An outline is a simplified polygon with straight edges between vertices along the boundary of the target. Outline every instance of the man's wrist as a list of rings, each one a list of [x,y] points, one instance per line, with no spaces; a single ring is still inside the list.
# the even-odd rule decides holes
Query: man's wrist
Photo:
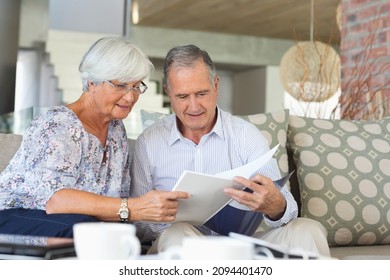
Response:
[[[278,214],[274,216],[267,215],[267,217],[271,220],[276,221],[281,219],[284,215],[286,211],[287,207],[287,203],[286,202],[283,210],[283,211]]]

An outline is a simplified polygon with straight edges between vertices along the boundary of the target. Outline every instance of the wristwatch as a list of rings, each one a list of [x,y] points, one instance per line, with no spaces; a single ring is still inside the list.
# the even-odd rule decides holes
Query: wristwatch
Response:
[[[122,198],[121,204],[118,213],[117,213],[122,223],[123,222],[127,222],[129,218],[128,200],[127,198]]]

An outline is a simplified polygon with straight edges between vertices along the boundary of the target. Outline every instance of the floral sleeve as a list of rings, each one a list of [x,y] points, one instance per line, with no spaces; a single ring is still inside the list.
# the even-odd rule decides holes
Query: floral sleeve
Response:
[[[7,204],[8,207],[20,207],[34,209],[45,209],[47,202],[54,193],[59,190],[65,188],[69,188],[75,185],[77,176],[79,172],[78,168],[81,156],[81,147],[80,138],[82,131],[74,121],[64,122],[58,121],[54,114],[53,119],[49,120],[41,118],[37,118],[28,129],[25,134],[20,148],[5,171],[4,177],[8,177],[5,181],[10,182],[5,187],[10,190],[10,194]]]

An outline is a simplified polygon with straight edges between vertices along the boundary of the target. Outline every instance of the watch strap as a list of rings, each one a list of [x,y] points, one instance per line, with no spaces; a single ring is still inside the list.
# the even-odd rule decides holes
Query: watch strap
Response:
[[[123,222],[127,222],[129,218],[128,200],[128,198],[122,198],[120,208],[118,212],[118,215],[121,221]]]

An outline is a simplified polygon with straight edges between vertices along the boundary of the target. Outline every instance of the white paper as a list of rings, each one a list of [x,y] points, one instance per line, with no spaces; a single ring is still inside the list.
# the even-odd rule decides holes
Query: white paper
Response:
[[[233,179],[233,177],[238,175],[247,179],[251,178],[258,170],[270,160],[278,148],[280,144],[279,144],[275,146],[275,147],[265,154],[258,159],[251,162],[245,165],[228,171],[215,174],[215,176],[217,176],[221,178]],[[250,211],[250,208],[245,205],[241,204],[234,200],[229,201],[229,205],[238,209],[244,210],[246,211]]]
[[[180,200],[178,212],[177,211],[175,222],[182,221],[188,222],[194,225],[202,225],[210,218],[227,204],[231,199],[230,197],[224,194],[223,189],[231,187],[242,190],[243,186],[232,180],[221,178],[206,174],[189,171],[184,171],[184,172],[173,189],[173,190],[184,191],[191,194],[191,198]]]
[[[277,149],[279,145],[277,145],[271,150],[256,160],[251,162],[246,165],[224,172],[212,175],[190,171],[184,171],[172,190],[175,191],[182,191],[190,193],[192,198],[179,200],[179,208],[176,217],[175,222],[182,221],[188,222],[194,225],[202,225],[213,216],[221,209],[233,200],[224,193],[223,189],[231,187],[238,189],[242,189],[245,187],[232,180],[236,176],[241,176],[246,178],[250,178],[255,173],[265,164],[270,160]]]
[[[232,179],[236,176],[240,176],[245,178],[248,179],[250,178],[263,166],[272,158],[278,148],[280,144],[276,145],[276,146],[256,160],[253,161],[247,164],[234,169],[219,173],[218,173],[214,175],[220,178],[231,179]]]

